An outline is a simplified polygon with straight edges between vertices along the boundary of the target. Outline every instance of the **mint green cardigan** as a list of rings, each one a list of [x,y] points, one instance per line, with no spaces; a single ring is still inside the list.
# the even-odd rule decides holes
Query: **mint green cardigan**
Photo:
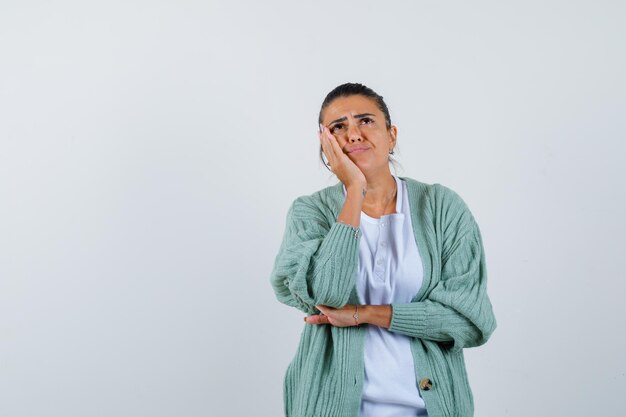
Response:
[[[398,177],[407,183],[411,217],[416,241],[423,262],[423,284],[411,303],[392,304],[392,316],[389,331],[410,336],[418,388],[425,402],[429,417],[471,417],[474,411],[473,397],[468,381],[462,349],[482,345],[487,341],[496,327],[492,306],[487,294],[487,272],[481,234],[475,219],[465,203],[456,192],[443,185],[423,183],[407,177]],[[344,202],[342,182],[311,194],[296,198],[288,210],[283,240],[275,259],[270,281],[278,301],[310,315],[320,313],[315,305],[341,307],[347,304],[363,304],[357,295],[356,286],[360,233],[356,234],[352,226],[336,222]],[[285,417],[358,417],[364,378],[364,340],[367,324],[349,327],[304,324],[298,348],[285,373],[283,389]],[[430,380],[430,389],[421,389],[419,382]]]

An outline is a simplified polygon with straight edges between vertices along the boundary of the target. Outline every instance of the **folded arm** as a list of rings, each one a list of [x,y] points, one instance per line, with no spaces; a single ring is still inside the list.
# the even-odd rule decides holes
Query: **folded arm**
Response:
[[[347,302],[355,282],[358,264],[358,252],[360,231],[358,227],[338,222],[329,222],[317,206],[307,197],[299,197],[292,204],[287,213],[287,221],[282,243],[275,260],[270,279],[274,291],[278,300],[287,305],[292,306],[308,314],[315,314],[320,311],[314,305],[325,305],[338,308],[344,306]]]
[[[402,334],[449,344],[452,349],[457,349],[482,345],[487,341],[497,326],[491,303],[487,294],[487,272],[481,234],[477,224],[472,219],[470,227],[461,238],[455,240],[452,248],[442,263],[441,279],[424,300],[410,303],[397,303],[391,304],[392,309],[389,330]]]

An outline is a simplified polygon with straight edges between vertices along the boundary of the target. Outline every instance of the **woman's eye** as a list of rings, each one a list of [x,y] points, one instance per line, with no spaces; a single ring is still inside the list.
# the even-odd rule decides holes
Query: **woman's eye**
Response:
[[[332,134],[333,133],[334,133],[337,128],[341,128],[344,126],[340,124],[337,124],[335,125],[330,129]]]
[[[373,122],[373,120],[372,119],[368,117],[365,117],[360,120],[364,121],[368,122],[366,123],[369,124]]]

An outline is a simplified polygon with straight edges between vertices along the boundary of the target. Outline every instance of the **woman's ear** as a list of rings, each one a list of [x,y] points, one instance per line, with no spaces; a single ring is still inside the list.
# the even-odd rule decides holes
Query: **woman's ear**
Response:
[[[390,143],[391,149],[395,148],[397,142],[396,137],[397,139],[397,127],[394,125],[392,125],[392,126],[389,130],[391,138]]]

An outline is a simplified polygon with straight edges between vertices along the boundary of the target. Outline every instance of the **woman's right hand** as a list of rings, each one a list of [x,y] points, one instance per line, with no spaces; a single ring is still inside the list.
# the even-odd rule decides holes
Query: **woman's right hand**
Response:
[[[322,130],[319,134],[321,146],[330,166],[331,170],[345,186],[347,189],[354,186],[360,189],[366,189],[367,185],[367,181],[365,176],[355,163],[346,155],[338,144],[337,140],[326,126],[319,124]]]

